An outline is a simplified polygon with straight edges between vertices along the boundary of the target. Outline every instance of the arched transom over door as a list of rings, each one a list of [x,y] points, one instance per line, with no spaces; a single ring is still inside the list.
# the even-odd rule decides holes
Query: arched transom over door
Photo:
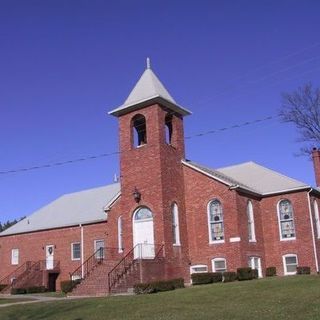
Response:
[[[134,258],[136,259],[140,258],[147,259],[154,258],[155,254],[154,237],[154,232],[153,215],[150,209],[146,207],[139,207],[135,212],[133,216],[133,244],[135,248],[134,251]]]

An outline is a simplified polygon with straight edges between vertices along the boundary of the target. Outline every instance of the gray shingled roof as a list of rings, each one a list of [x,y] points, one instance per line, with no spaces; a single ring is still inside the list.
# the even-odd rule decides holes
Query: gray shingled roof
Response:
[[[190,161],[184,161],[183,163],[203,172],[230,186],[239,186],[242,188],[260,195],[265,195],[295,190],[310,188],[310,186],[300,181],[291,178],[253,162],[246,162],[241,164],[220,168],[214,170]]]
[[[109,114],[117,116],[121,115],[126,113],[143,107],[151,103],[159,103],[176,112],[183,115],[188,115],[192,113],[190,111],[178,105],[161,82],[151,69],[147,68],[144,72],[140,78],[124,103],[119,107],[109,112]]]
[[[120,183],[117,183],[109,185],[64,195],[44,207],[43,207],[26,218],[1,233],[0,236],[50,229],[91,223],[105,221],[107,217],[103,209],[112,203],[120,192]]]

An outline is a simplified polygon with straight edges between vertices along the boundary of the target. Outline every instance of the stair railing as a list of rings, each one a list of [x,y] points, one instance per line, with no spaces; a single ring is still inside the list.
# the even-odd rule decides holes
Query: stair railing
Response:
[[[141,244],[138,244],[130,250],[111,270],[108,274],[108,283],[109,293],[111,289],[127,271],[131,268],[134,263],[135,255],[135,251],[138,247]]]
[[[100,247],[74,271],[70,274],[70,279],[73,280],[81,280],[85,279],[88,275],[95,267],[103,262],[104,258],[104,251],[105,251],[103,247]]]
[[[20,277],[23,276],[24,273],[32,269],[36,262],[30,261],[26,261],[26,262],[12,272],[4,278],[0,280],[0,285],[6,285],[6,287],[3,287],[2,290],[9,286],[13,286],[15,282],[17,282]]]
[[[143,259],[157,260],[164,256],[164,245],[142,244],[137,244],[118,262],[108,274],[108,287],[110,292],[111,290],[128,271],[132,268],[136,261],[139,261]]]

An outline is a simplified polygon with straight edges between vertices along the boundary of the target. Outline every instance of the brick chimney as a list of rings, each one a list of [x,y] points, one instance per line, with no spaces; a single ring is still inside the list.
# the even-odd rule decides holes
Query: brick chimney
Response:
[[[314,168],[315,179],[316,181],[316,186],[320,187],[320,150],[317,148],[313,148],[312,152],[312,156]]]

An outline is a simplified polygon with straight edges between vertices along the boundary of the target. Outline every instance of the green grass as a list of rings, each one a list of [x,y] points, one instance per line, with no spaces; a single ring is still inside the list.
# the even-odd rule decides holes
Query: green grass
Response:
[[[147,319],[158,320],[162,319],[187,320],[192,319],[255,320],[292,319],[297,320],[320,319],[320,276],[296,276],[294,277],[278,278],[197,286],[190,288],[150,295],[132,296],[124,296],[77,300],[69,300],[32,304],[20,306],[12,306],[0,309],[0,319],[20,320],[37,320],[41,319],[52,320],[88,320]]]

